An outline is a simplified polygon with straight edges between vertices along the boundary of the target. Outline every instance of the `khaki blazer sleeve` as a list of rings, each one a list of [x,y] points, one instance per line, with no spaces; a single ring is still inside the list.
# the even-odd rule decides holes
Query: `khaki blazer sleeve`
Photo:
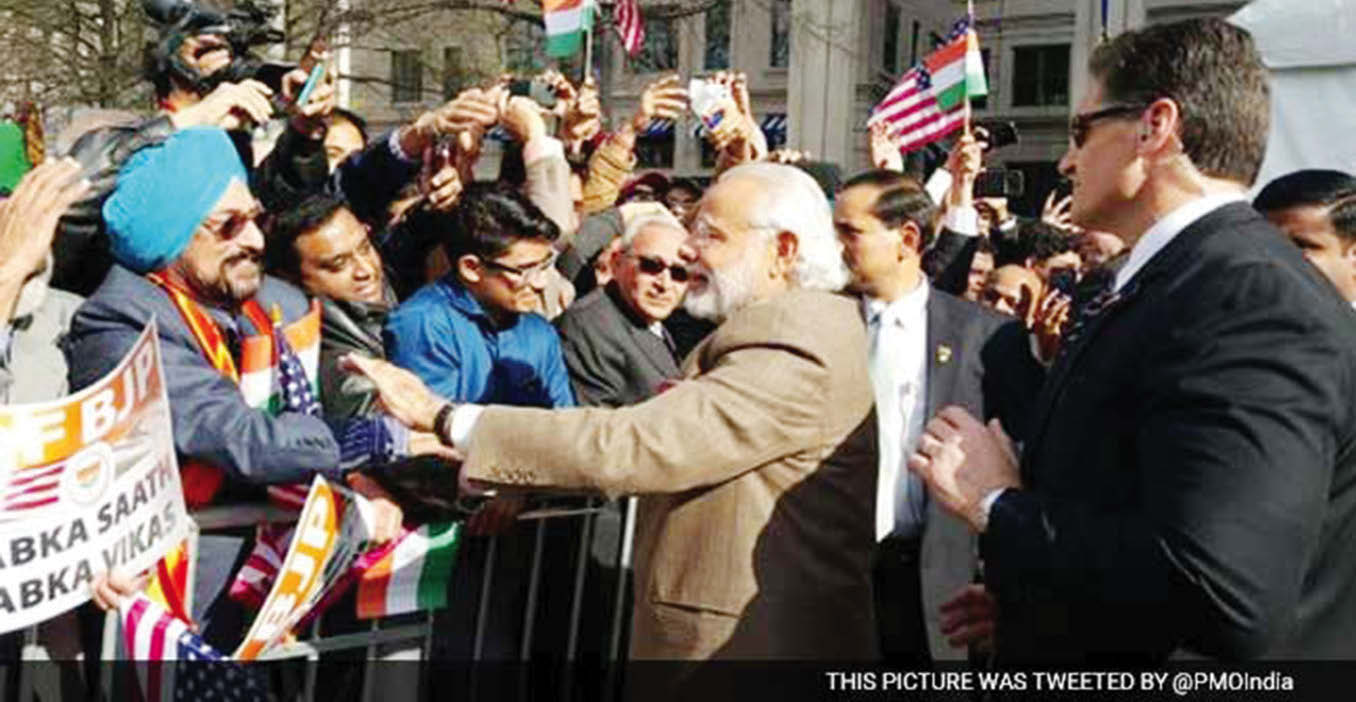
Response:
[[[597,409],[547,410],[495,407],[485,409],[471,434],[465,470],[469,478],[505,485],[597,490],[610,495],[680,492],[729,480],[779,458],[825,443],[823,409],[830,376],[825,357],[785,339],[732,344],[717,350],[708,370],[637,406],[612,410]]]

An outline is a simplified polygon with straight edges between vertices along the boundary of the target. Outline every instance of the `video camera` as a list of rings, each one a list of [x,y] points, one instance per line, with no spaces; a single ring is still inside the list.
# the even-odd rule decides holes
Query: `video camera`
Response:
[[[143,9],[149,18],[159,26],[159,40],[148,46],[146,73],[162,95],[168,91],[170,75],[175,75],[204,93],[224,82],[238,82],[249,79],[259,80],[275,90],[279,89],[282,77],[292,66],[265,62],[251,51],[254,47],[280,43],[285,39],[283,32],[270,24],[279,11],[278,6],[266,1],[242,0],[229,10],[221,9],[209,0],[143,0]],[[208,76],[200,75],[180,59],[178,51],[185,38],[204,34],[223,35],[231,47],[232,61],[227,67]]]

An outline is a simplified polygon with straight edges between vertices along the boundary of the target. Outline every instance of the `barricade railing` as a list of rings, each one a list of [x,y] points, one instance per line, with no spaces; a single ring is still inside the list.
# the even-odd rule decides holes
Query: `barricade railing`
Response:
[[[572,503],[543,499],[517,516],[517,530],[533,525],[533,543],[519,634],[517,662],[531,663],[542,589],[543,565],[548,529],[578,524],[570,591],[564,655],[567,666],[577,661],[589,557],[592,550],[595,520],[611,507],[600,498],[576,499]],[[430,660],[437,636],[455,636],[457,632],[436,632],[433,612],[422,612],[416,617],[409,614],[369,621],[366,630],[322,636],[323,614],[315,619],[304,634],[271,649],[260,656],[261,661],[300,660],[317,663],[325,654],[363,649],[363,701],[377,699],[380,660]],[[616,697],[626,654],[622,647],[629,618],[626,596],[633,548],[636,509],[634,497],[622,501],[622,524],[612,563],[616,569],[605,640],[606,667],[603,700]],[[500,536],[488,536],[484,546],[486,552],[471,635],[470,663],[485,662],[491,604],[496,593],[521,584],[522,573],[499,564]],[[196,553],[198,536],[253,526],[261,522],[294,523],[297,513],[264,504],[244,504],[193,511],[190,547]],[[110,611],[105,620],[101,655],[105,661],[125,659],[118,616]],[[30,702],[36,692],[46,691],[42,699],[53,698],[44,681],[35,679],[27,666],[19,666],[19,701]],[[27,632],[22,656],[25,661],[50,660],[33,627]],[[301,699],[315,700],[318,665],[307,665]],[[399,691],[387,686],[379,690],[383,702],[400,701]],[[571,699],[574,695],[569,675],[563,677],[559,699]],[[111,675],[99,681],[107,699],[114,699]],[[471,593],[452,592],[452,598],[469,597]],[[417,690],[411,690],[411,699],[419,699]],[[190,609],[193,581],[188,586]]]

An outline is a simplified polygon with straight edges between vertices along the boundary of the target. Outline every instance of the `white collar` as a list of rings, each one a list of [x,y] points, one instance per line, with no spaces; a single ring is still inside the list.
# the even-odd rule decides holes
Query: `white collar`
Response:
[[[1226,204],[1246,201],[1241,193],[1221,193],[1198,198],[1180,206],[1156,221],[1134,245],[1125,263],[1116,274],[1115,283],[1115,290],[1120,291],[1130,279],[1183,230],[1208,213]]]
[[[888,302],[875,298],[863,296],[862,301],[863,312],[868,323],[877,314],[883,315],[883,321],[888,320],[897,324],[903,324],[905,320],[916,318],[925,315],[930,288],[926,276],[920,273],[919,282],[914,289],[892,302]]]

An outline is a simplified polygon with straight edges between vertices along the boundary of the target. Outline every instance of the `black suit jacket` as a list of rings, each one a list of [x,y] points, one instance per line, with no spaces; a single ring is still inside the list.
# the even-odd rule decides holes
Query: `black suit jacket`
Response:
[[[999,659],[1159,663],[1180,646],[1225,659],[1263,657],[1356,658],[1356,458],[1353,454],[1353,395],[1356,390],[1356,320],[1351,309],[1286,240],[1249,207],[1240,203],[1218,208],[1185,229],[1127,283],[1120,301],[1095,318],[1055,365],[1043,390],[1022,462],[1023,490],[1009,490],[994,504],[982,543],[988,585],[1000,600]]]
[[[662,339],[647,329],[619,296],[614,284],[592,291],[570,306],[558,319],[565,363],[580,405],[619,407],[638,403],[653,396],[662,381],[679,377],[678,360]]]
[[[1025,329],[1020,322],[936,289],[929,292],[927,307],[927,353],[926,418],[930,418],[947,405],[959,405],[986,419],[997,417],[1015,437],[1023,436],[1045,372],[1031,355]],[[974,535],[964,523],[944,510],[933,500],[929,500],[920,560],[922,579],[922,604],[931,655],[934,659],[965,658],[965,650],[952,648],[940,633],[940,605],[955,595],[975,578],[977,548]]]

